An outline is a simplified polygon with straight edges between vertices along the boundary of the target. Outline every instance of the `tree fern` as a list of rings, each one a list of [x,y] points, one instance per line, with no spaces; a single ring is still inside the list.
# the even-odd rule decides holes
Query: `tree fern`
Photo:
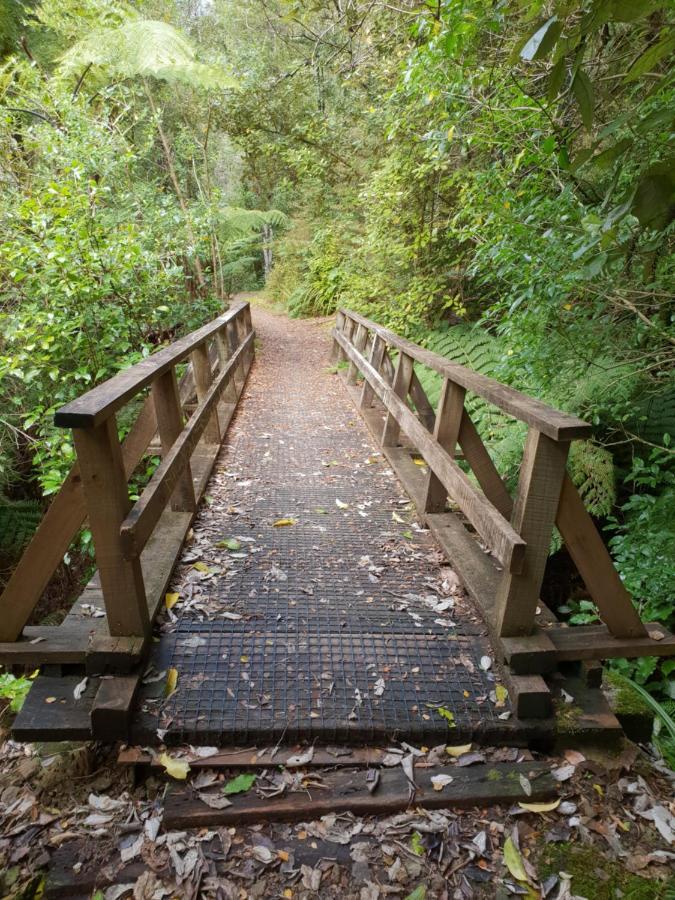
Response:
[[[72,46],[62,57],[60,63],[60,72],[64,74],[79,74],[84,66],[103,66],[108,73],[122,78],[141,77],[151,77],[169,82],[183,82],[196,87],[213,88],[238,88],[238,81],[219,67],[198,62],[194,50],[186,38],[176,29],[161,20],[132,19],[117,26],[96,29]]]
[[[32,501],[10,501],[0,497],[0,555],[3,559],[11,561],[17,558],[32,536],[40,521],[42,513],[39,503]]]

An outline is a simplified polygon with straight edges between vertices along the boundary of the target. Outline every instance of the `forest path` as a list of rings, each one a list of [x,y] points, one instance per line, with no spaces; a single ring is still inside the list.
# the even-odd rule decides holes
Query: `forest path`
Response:
[[[258,338],[257,356],[241,403],[221,451],[189,541],[176,568],[170,589],[181,598],[158,626],[152,661],[158,673],[175,667],[178,679],[176,693],[164,699],[164,678],[146,681],[141,690],[133,731],[134,741],[203,744],[265,743],[317,738],[326,741],[358,741],[404,737],[413,740],[507,742],[517,724],[494,705],[495,675],[480,668],[481,657],[493,657],[482,626],[435,543],[416,523],[412,506],[353,405],[342,379],[330,367],[329,322],[322,320],[293,320],[255,304],[252,319]]]

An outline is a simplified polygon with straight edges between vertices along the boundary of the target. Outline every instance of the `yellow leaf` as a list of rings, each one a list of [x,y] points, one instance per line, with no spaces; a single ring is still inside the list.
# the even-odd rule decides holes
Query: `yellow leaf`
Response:
[[[495,692],[496,698],[498,703],[504,703],[508,697],[508,692],[506,688],[501,684],[497,684],[495,688]]]
[[[283,896],[285,900],[289,900],[293,897],[293,893],[291,889],[290,888],[286,888],[283,892]]]
[[[570,310],[574,307],[573,306],[571,303],[567,303],[563,305],[563,307],[564,309],[569,311]]]
[[[45,699],[45,703],[50,704],[54,702],[56,702],[57,698],[55,697],[48,697]]]
[[[166,593],[165,598],[165,605],[168,610],[172,609],[177,603],[180,597],[180,594],[176,592],[177,593]]]
[[[278,858],[282,860],[283,862],[287,862],[289,859],[289,854],[287,851],[283,850],[278,850],[277,853]]]
[[[242,663],[246,663],[249,661],[249,657],[245,655],[240,656],[240,660]]]
[[[560,799],[555,799],[557,800],[547,803],[533,803],[519,802],[519,806],[524,809],[532,812],[541,813],[553,811],[560,805]]]
[[[456,746],[446,746],[446,753],[452,757],[456,758],[471,750],[472,745],[470,742],[469,744]]]
[[[165,687],[165,696],[169,696],[176,690],[178,679],[178,670],[175,668],[170,668],[167,673],[167,677]]]
[[[602,787],[598,784],[594,782],[593,787],[593,788],[600,797],[604,796],[604,792]]]
[[[273,523],[275,527],[292,526],[296,524],[296,520],[289,518],[283,518],[277,520]]]
[[[518,881],[527,882],[527,876],[520,853],[513,842],[511,837],[507,837],[504,846],[503,853],[504,863],[513,877]]]
[[[450,142],[453,140],[455,128],[453,126],[447,130],[447,141]]]
[[[209,571],[208,567],[205,563],[200,561],[193,564],[192,568],[202,573],[208,573]]]
[[[182,760],[175,759],[166,753],[162,753],[159,757],[159,761],[164,767],[166,772],[173,778],[180,780],[185,780],[190,769],[190,767],[188,763]]]
[[[415,465],[422,467],[424,467],[427,465],[425,460],[422,458],[415,458],[414,461]]]

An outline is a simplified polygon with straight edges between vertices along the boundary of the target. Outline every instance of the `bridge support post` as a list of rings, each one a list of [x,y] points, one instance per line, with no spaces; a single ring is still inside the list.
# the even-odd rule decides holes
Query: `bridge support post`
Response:
[[[74,428],[73,433],[87,506],[88,516],[93,538],[110,636],[146,636],[149,632],[149,617],[140,559],[125,560],[122,549],[120,527],[131,507],[115,416],[111,415],[102,424],[88,428]]]
[[[434,438],[447,451],[450,456],[454,457],[461,426],[466,390],[461,386],[445,378],[443,384],[434,426]],[[433,471],[429,470],[424,508],[425,512],[438,513],[444,513],[448,494],[446,489]]]
[[[171,368],[155,380],[152,385],[152,397],[155,409],[158,429],[162,448],[162,456],[166,457],[183,428],[183,420],[180,403],[179,391],[174,368]],[[196,507],[195,494],[189,462],[181,474],[171,499],[171,508],[178,511],[194,511]]]
[[[191,356],[198,401],[202,401],[208,392],[212,382],[212,374],[208,351],[205,345],[201,345],[192,352]],[[205,429],[204,436],[207,443],[214,444],[219,444],[221,440],[220,427],[217,415],[217,410],[214,410]]]
[[[525,447],[511,524],[526,543],[524,563],[519,573],[505,571],[502,576],[496,600],[498,634],[503,637],[529,636],[534,627],[536,610],[564,479],[570,442],[553,440],[530,426]]]
[[[401,351],[397,361],[393,384],[393,393],[404,401],[410,389],[413,375],[413,359]],[[400,433],[400,426],[396,418],[388,409],[382,437],[382,446],[396,446]]]

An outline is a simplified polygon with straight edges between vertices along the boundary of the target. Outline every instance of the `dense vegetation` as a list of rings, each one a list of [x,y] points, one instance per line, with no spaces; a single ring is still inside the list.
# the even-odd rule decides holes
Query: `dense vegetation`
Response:
[[[671,5],[657,0],[442,0],[426,2],[271,0],[123,4],[112,0],[46,0],[35,5],[14,0],[0,28],[0,157],[2,234],[0,238],[0,513],[26,527],[31,508],[58,486],[74,455],[66,438],[51,427],[51,412],[64,401],[212,314],[231,291],[261,285],[293,315],[329,314],[347,304],[425,344],[593,422],[594,439],[575,446],[570,467],[589,509],[603,527],[621,574],[647,619],[673,623],[675,469],[670,438],[675,432],[672,234],[675,203]],[[473,411],[508,479],[515,477],[523,437],[518,427],[480,406]],[[639,682],[666,692],[674,664],[648,659],[627,667]],[[575,622],[594,619],[593,605],[573,591],[565,609]],[[439,386],[426,383],[433,400]]]

